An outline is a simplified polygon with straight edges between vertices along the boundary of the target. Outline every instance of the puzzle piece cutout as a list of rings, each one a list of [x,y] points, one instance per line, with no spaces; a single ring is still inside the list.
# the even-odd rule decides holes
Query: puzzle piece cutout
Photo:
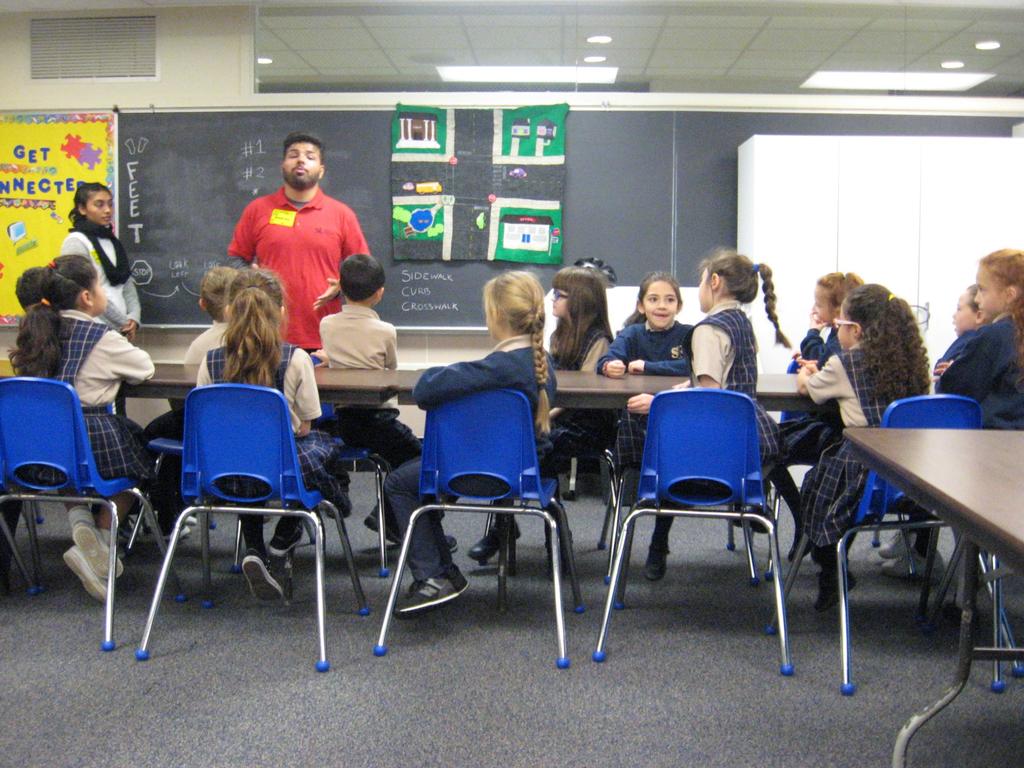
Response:
[[[65,142],[60,148],[68,159],[75,159],[82,165],[87,165],[92,171],[99,162],[102,156],[102,151],[91,143],[82,141],[80,135],[75,135],[67,134],[65,138]]]

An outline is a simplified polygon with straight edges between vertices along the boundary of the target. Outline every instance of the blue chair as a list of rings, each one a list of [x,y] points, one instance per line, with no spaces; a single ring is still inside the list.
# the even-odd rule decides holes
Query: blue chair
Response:
[[[891,530],[903,533],[913,530],[942,527],[944,523],[937,519],[906,519],[894,505],[904,494],[872,471],[868,471],[865,488],[852,525],[837,543],[837,572],[839,588],[840,646],[843,679],[840,690],[844,696],[854,695],[856,689],[851,672],[851,638],[849,622],[848,550],[850,539],[863,530]],[[882,416],[880,428],[913,429],[977,429],[981,427],[981,407],[973,399],[955,395],[923,395],[896,400],[889,405]],[[937,538],[933,535],[929,552],[918,614],[922,621],[927,614],[930,579]],[[809,547],[807,536],[802,534],[793,563],[786,580],[785,592],[787,596],[798,573],[801,562]]]
[[[219,384],[193,389],[187,397],[182,462],[182,496],[190,506],[178,514],[151,605],[143,637],[135,657],[142,662],[149,658],[149,640],[184,520],[192,514],[228,513],[238,515],[271,515],[300,517],[313,533],[319,654],[315,669],[326,672],[330,667],[325,649],[324,558],[323,531],[320,518],[313,510],[332,512],[339,531],[360,614],[366,615],[369,611],[359,580],[342,516],[319,492],[306,489],[302,478],[287,403],[277,389],[243,384]],[[242,478],[252,484],[252,496],[219,483],[229,478]],[[203,525],[204,588],[209,595],[208,527]]]
[[[111,513],[112,531],[117,531],[118,512],[110,498],[128,491],[141,505],[142,514],[155,526],[156,521],[148,501],[130,478],[103,479],[98,473],[90,444],[79,398],[73,387],[60,381],[42,378],[15,377],[0,380],[0,459],[3,469],[0,503],[10,500],[82,503],[102,505]],[[110,651],[116,647],[113,635],[113,618],[115,597],[116,535],[111,535],[104,632],[101,650]],[[39,556],[34,515],[26,514],[33,559],[34,576],[29,593],[36,593],[42,590],[39,580]],[[21,472],[33,466],[41,466],[54,470],[54,482],[48,484]],[[25,570],[6,525],[0,523],[19,568],[25,576]],[[164,549],[163,540],[158,540],[159,546]]]
[[[413,527],[421,516],[431,511],[499,514],[499,520],[509,515],[528,515],[543,518],[552,537],[551,553],[555,612],[558,641],[557,667],[569,668],[562,608],[559,535],[567,532],[565,512],[554,497],[556,481],[541,479],[538,463],[532,411],[525,395],[514,390],[492,390],[471,395],[427,411],[419,491],[424,504],[413,512],[403,539],[378,640],[374,650],[376,656],[387,654],[386,638],[407,560]],[[505,527],[499,573],[499,599],[503,596],[508,534]],[[578,613],[582,607],[570,552],[570,576],[574,584]]]
[[[693,518],[758,523],[768,532],[770,548],[776,563],[780,562],[775,524],[766,510],[754,401],[746,395],[728,390],[694,389],[662,392],[656,395],[651,404],[636,504],[626,517],[616,542],[615,561],[607,594],[603,620],[593,660],[601,663],[607,658],[605,649],[612,608],[622,608],[632,534],[637,518],[661,514]],[[785,608],[780,580],[774,579],[775,611],[779,619],[781,654],[781,673],[788,676],[793,673],[789,647]]]

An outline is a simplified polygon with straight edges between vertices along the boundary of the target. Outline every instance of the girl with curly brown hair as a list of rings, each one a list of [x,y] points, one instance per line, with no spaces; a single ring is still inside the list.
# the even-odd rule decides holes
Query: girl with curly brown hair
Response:
[[[982,405],[983,427],[991,429],[1024,429],[1024,386],[1021,381],[1024,368],[1024,250],[1002,249],[982,258],[977,272],[977,303],[986,323],[939,379],[936,388],[940,392],[970,396]]]
[[[892,400],[929,393],[930,381],[927,354],[910,305],[881,285],[869,284],[853,289],[844,302],[837,323],[841,351],[830,359],[819,372],[805,367],[798,374],[798,389],[818,403],[836,400],[844,427],[878,427],[885,409]],[[867,470],[853,458],[849,442],[844,440],[827,450],[816,465],[805,475],[801,491],[801,504],[804,513],[803,531],[813,545],[812,556],[821,568],[818,593],[814,606],[817,611],[826,610],[838,601],[835,545],[849,527],[863,491]]]

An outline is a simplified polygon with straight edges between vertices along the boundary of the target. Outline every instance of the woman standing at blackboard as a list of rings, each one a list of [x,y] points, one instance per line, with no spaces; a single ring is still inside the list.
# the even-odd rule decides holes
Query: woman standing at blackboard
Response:
[[[80,185],[76,190],[70,215],[73,226],[62,245],[60,255],[79,255],[91,259],[97,266],[101,286],[107,296],[107,308],[101,319],[133,342],[140,323],[141,310],[135,284],[131,276],[129,258],[121,242],[113,233],[111,222],[113,212],[112,193],[106,185],[94,182]]]

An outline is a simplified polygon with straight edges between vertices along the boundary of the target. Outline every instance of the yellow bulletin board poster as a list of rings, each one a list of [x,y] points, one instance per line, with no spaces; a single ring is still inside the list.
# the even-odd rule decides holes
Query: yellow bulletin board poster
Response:
[[[16,280],[26,269],[47,264],[56,257],[71,225],[68,217],[76,187],[85,182],[102,182],[113,190],[115,115],[111,112],[80,112],[76,113],[0,114],[0,325],[15,325],[22,310],[15,296]]]

